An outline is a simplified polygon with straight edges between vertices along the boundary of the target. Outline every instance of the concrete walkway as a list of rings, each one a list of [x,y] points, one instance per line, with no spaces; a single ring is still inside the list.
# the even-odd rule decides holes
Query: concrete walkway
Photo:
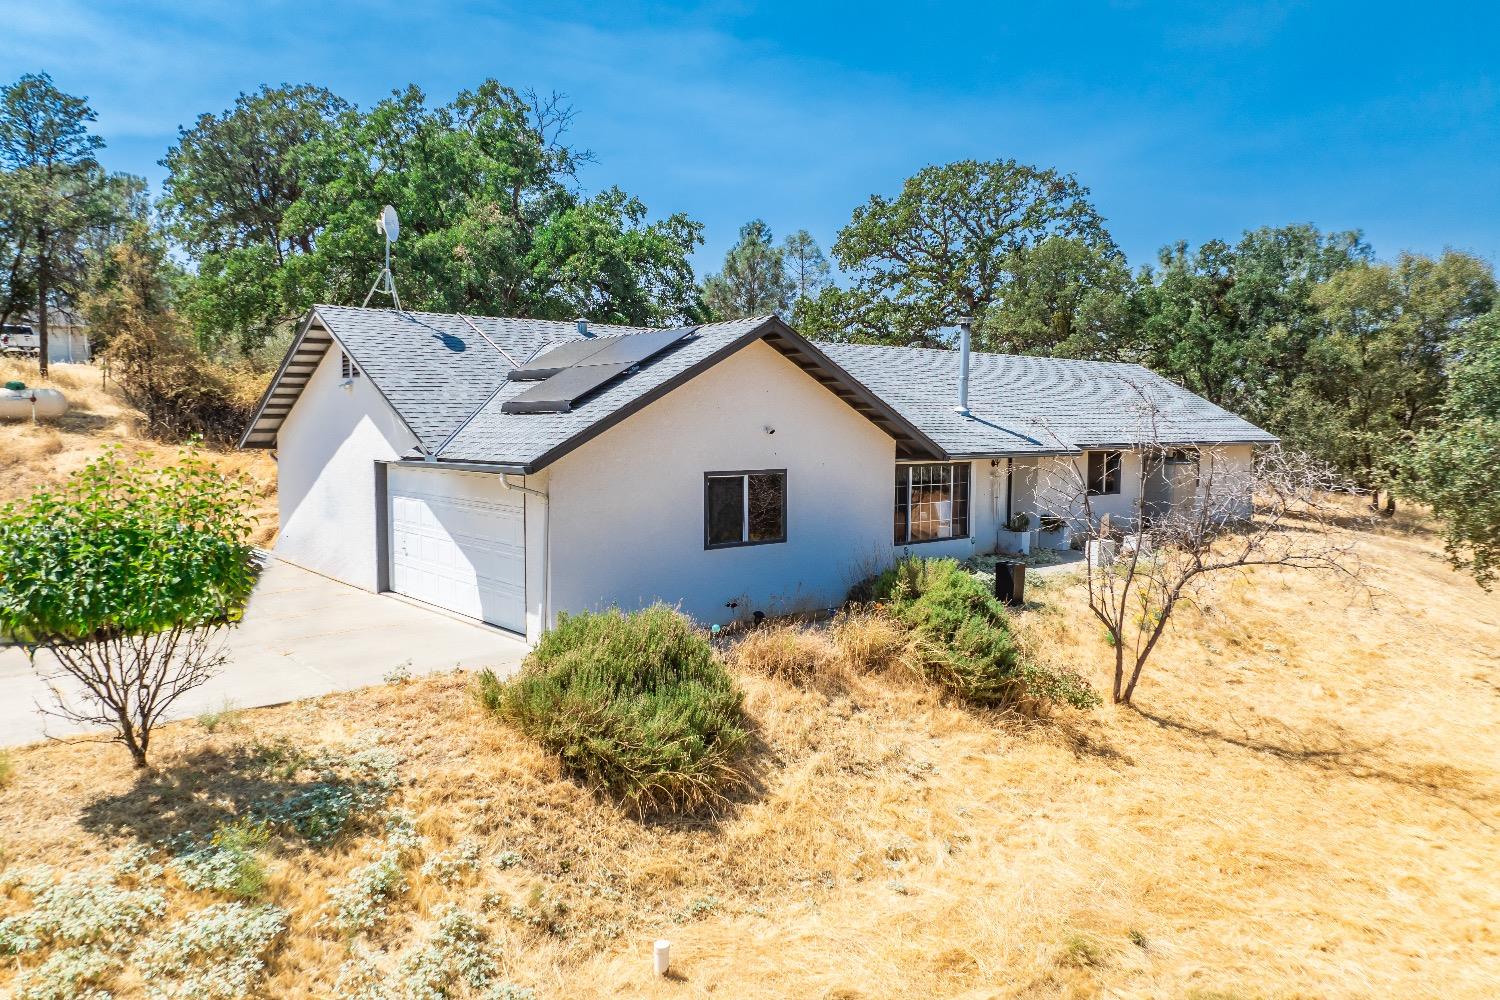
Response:
[[[220,674],[176,703],[171,717],[186,718],[228,702],[239,709],[267,705],[382,683],[386,675],[405,664],[412,677],[458,668],[471,669],[487,666],[504,676],[518,668],[527,648],[514,635],[387,595],[374,595],[273,559],[264,570],[241,625],[227,636],[228,663]],[[50,705],[48,690],[21,649],[0,646],[0,746],[13,746],[76,733],[76,726],[38,713],[37,704]],[[37,667],[49,672],[57,667],[46,654],[39,654]]]

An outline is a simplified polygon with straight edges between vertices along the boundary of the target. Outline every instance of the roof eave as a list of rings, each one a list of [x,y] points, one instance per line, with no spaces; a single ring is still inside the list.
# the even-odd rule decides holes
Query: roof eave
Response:
[[[340,339],[330,323],[320,314],[320,306],[314,306],[308,312],[281,363],[256,408],[255,413],[238,445],[242,449],[274,449],[283,423],[300,398],[327,349],[321,354],[301,385],[297,387],[268,442],[251,444],[249,440],[264,415],[269,402],[282,382],[315,320],[322,331],[327,334],[331,346],[336,345],[364,372],[365,366],[361,358]],[[375,379],[370,378],[369,382],[386,406],[411,436],[418,450],[425,453],[430,450],[404,416],[394,405]]]
[[[238,449],[269,449],[274,447],[280,427],[279,421],[270,441],[260,443],[250,443],[250,439],[266,413],[267,407],[281,384],[293,360],[297,355],[305,340],[307,333],[315,318],[332,341],[333,335],[314,309],[310,310],[302,322],[278,368],[263,393],[248,424],[237,445]],[[299,387],[288,408],[288,413],[300,398],[302,387]]]

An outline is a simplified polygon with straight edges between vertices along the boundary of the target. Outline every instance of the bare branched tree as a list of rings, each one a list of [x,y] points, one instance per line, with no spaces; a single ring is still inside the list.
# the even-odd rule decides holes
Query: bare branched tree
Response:
[[[229,621],[196,627],[177,625],[149,635],[113,634],[74,644],[53,643],[46,648],[58,660],[63,676],[45,677],[54,706],[39,706],[40,712],[79,726],[108,729],[113,740],[126,746],[137,766],[145,766],[152,732],[175,702],[213,677],[225,663],[224,631]],[[79,690],[69,691],[62,678],[70,680]]]
[[[1086,551],[1086,580],[1090,610],[1106,630],[1114,651],[1113,701],[1130,705],[1145,666],[1179,605],[1202,602],[1216,577],[1264,566],[1323,571],[1358,582],[1362,576],[1355,535],[1338,529],[1359,516],[1339,498],[1349,496],[1350,485],[1329,467],[1276,445],[1259,447],[1248,465],[1220,446],[1183,442],[1147,393],[1138,387],[1140,435],[1133,445],[1094,462],[1059,461],[1044,467],[1038,474],[1036,500],[1044,511],[1067,520]],[[1120,496],[1109,512],[1100,511],[1098,501],[1103,493]],[[1134,483],[1124,483],[1128,468]]]

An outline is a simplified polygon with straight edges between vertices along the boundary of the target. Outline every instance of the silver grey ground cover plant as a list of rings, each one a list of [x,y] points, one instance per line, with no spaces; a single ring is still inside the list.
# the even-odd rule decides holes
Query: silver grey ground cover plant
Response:
[[[142,941],[132,957],[145,979],[148,995],[155,1000],[188,997],[210,1000],[231,1000],[249,993],[265,968],[265,955],[286,929],[287,913],[282,908],[267,904],[252,905],[236,902],[216,904],[192,913]]]

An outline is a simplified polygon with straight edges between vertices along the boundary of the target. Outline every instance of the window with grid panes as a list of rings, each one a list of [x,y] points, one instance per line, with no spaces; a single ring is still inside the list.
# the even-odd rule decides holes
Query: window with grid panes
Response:
[[[969,533],[970,466],[967,462],[897,465],[895,479],[894,540],[897,545],[966,537]]]

